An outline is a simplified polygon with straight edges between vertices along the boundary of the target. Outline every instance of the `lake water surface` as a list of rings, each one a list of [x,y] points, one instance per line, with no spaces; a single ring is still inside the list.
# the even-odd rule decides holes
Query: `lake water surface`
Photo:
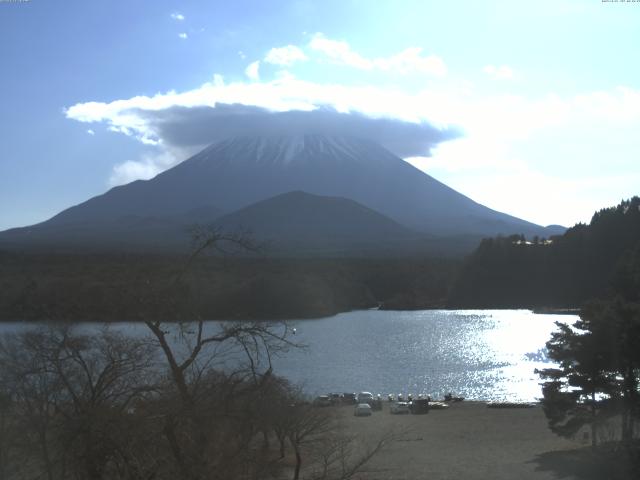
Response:
[[[527,310],[501,310],[455,311],[437,310],[415,311],[385,311],[367,310],[340,314],[329,318],[297,322],[297,338],[310,346],[307,351],[295,351],[276,361],[276,371],[293,380],[304,384],[308,391],[318,393],[333,391],[342,392],[367,390],[376,393],[426,393],[438,399],[448,392],[470,399],[485,400],[533,401],[541,397],[538,375],[533,374],[535,369],[549,367],[545,345],[555,327],[555,321],[574,323],[578,316],[535,314]]]
[[[389,393],[424,393],[440,399],[446,392],[477,400],[536,401],[541,395],[539,380],[533,370],[550,366],[544,346],[555,328],[554,321],[573,323],[578,316],[535,314],[527,310],[461,310],[389,311],[365,310],[344,313],[328,318],[295,321],[296,333],[295,340],[308,346],[302,350],[293,350],[274,360],[274,371],[303,386],[308,393],[346,392],[369,391],[385,395]],[[120,322],[112,327],[136,335],[146,334],[145,325]],[[0,324],[0,333],[25,328],[25,324]],[[86,328],[98,328],[96,324],[86,324]]]

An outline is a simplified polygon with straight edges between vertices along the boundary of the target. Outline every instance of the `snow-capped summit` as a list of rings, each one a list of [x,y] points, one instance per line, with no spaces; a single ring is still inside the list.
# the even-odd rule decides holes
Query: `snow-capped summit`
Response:
[[[371,141],[349,136],[337,136],[315,135],[307,135],[239,136],[219,141],[208,147],[191,160],[195,163],[203,163],[212,162],[221,163],[228,162],[243,163],[286,164],[317,161],[329,161],[333,159],[341,159],[354,162],[374,161],[378,156],[368,157],[368,151],[381,148]],[[392,158],[397,159],[391,153],[387,152]]]

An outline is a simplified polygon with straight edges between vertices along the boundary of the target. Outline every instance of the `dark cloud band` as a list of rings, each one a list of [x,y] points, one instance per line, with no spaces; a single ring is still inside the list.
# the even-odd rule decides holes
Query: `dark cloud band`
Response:
[[[219,104],[214,107],[203,106],[193,107],[182,107],[176,106],[157,111],[143,110],[136,110],[135,114],[145,119],[148,126],[165,144],[177,147],[205,146],[221,139],[236,136],[321,134],[354,136],[376,141],[400,157],[423,156],[430,156],[433,148],[441,142],[461,136],[461,131],[454,128],[438,128],[426,122],[415,123],[389,118],[372,118],[359,113],[341,113],[332,108],[325,107],[310,111],[295,110],[283,112],[274,112],[264,108],[239,104]]]

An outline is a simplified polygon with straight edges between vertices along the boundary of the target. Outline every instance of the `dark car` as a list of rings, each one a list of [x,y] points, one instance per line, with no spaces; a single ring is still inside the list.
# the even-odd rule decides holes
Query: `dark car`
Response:
[[[320,395],[314,399],[313,404],[314,406],[318,406],[323,407],[331,406],[331,400],[329,396],[327,395]]]
[[[416,399],[411,402],[410,406],[410,410],[412,414],[424,414],[428,413],[429,409],[429,399]]]
[[[342,394],[342,402],[345,404],[352,405],[356,404],[356,393],[348,393],[348,392]]]

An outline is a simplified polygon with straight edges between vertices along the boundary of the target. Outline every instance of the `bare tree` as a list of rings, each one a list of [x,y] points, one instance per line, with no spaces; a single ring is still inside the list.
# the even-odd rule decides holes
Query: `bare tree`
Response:
[[[265,440],[269,440],[262,416],[255,413],[272,375],[272,357],[295,345],[290,339],[291,330],[287,322],[206,322],[193,307],[195,303],[185,279],[198,258],[210,250],[224,254],[240,251],[256,251],[260,248],[244,232],[227,234],[216,230],[198,228],[193,231],[194,247],[183,268],[163,293],[156,294],[151,297],[175,318],[183,318],[181,322],[170,326],[159,317],[142,319],[156,340],[168,366],[170,382],[175,390],[175,401],[165,410],[163,433],[174,461],[183,477],[193,480],[217,475],[221,477],[232,474],[232,465],[246,464],[246,459],[239,461],[250,450],[249,446],[256,432],[262,430]],[[181,292],[187,303],[176,299],[175,292]],[[218,369],[215,375],[206,374]]]
[[[399,438],[402,434],[397,432],[388,432],[379,438],[366,442],[354,435],[347,434],[343,431],[337,429],[323,436],[318,447],[314,452],[314,466],[308,477],[312,480],[348,480],[353,478],[362,471],[374,456],[387,447],[389,443]]]
[[[54,478],[54,465],[58,464],[57,453],[51,451],[51,432],[54,428],[55,416],[55,406],[62,394],[62,384],[41,357],[38,347],[44,343],[44,332],[26,332],[22,334],[6,336],[0,344],[0,368],[3,390],[11,397],[13,409],[11,422],[14,431],[21,431],[23,435],[16,436],[13,447],[21,459],[28,458],[31,469],[35,472],[39,472],[49,480]],[[20,465],[28,462],[17,462],[16,468],[20,469]]]
[[[35,475],[40,470],[47,479],[64,478],[69,474],[91,479],[103,478],[105,473],[126,463],[126,437],[123,433],[123,427],[129,424],[127,417],[134,402],[151,390],[149,368],[152,353],[147,343],[105,330],[93,336],[75,334],[68,328],[51,328],[24,332],[3,338],[0,344],[0,366],[2,386],[11,396],[13,405],[12,420],[20,431],[18,445],[24,458],[39,458],[39,462],[27,461],[28,473]]]
[[[12,404],[10,396],[0,389],[0,480],[6,480],[8,474],[7,471],[9,456],[9,451],[10,445],[8,441],[10,429],[9,427],[10,415]]]
[[[287,436],[294,450],[296,462],[293,479],[298,480],[302,466],[303,459],[302,452],[304,446],[319,441],[321,436],[330,432],[332,425],[332,420],[331,416],[327,414],[325,409],[321,409],[308,405],[297,405],[292,408],[290,416],[290,423]]]
[[[376,439],[363,439],[356,435],[347,433],[344,428],[343,419],[332,409],[315,407],[307,403],[291,405],[280,427],[287,431],[287,437],[295,453],[295,464],[292,479],[299,480],[304,470],[304,477],[313,480],[348,480],[361,472],[368,462],[391,442],[407,432],[389,432]]]

